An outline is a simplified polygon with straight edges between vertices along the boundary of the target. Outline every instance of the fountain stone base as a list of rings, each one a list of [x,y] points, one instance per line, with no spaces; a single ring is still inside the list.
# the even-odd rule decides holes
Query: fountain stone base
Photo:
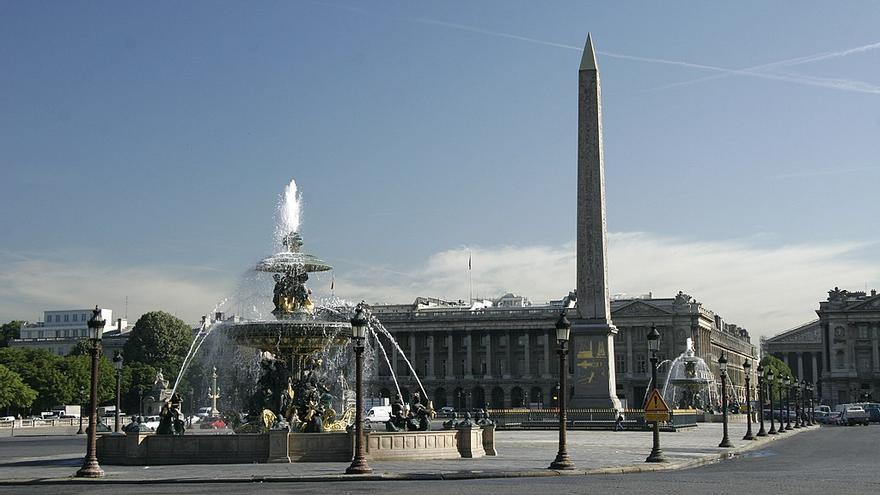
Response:
[[[284,431],[271,431],[267,433],[248,434],[163,436],[145,432],[103,435],[97,440],[97,453],[100,463],[111,465],[150,465],[279,463],[304,462],[350,462],[354,453],[354,434],[346,432],[302,433],[291,433]],[[395,432],[375,432],[367,434],[366,442],[367,458],[371,460],[420,460],[482,457],[494,453],[494,428],[487,430],[471,429]]]

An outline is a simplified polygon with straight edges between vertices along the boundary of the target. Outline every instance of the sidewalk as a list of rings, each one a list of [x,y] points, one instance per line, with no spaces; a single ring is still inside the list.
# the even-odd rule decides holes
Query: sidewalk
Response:
[[[574,431],[568,433],[568,451],[577,468],[573,471],[559,472],[546,469],[557,453],[558,431],[500,431],[495,435],[499,456],[474,459],[396,461],[370,462],[374,474],[355,476],[343,474],[347,463],[240,464],[157,466],[128,466],[104,465],[105,478],[94,480],[71,478],[82,462],[82,454],[60,454],[46,458],[16,459],[0,464],[0,486],[39,483],[176,483],[302,481],[389,480],[399,479],[424,480],[523,477],[620,473],[683,469],[719,461],[745,451],[759,449],[779,439],[813,431],[819,427],[804,428],[751,441],[741,440],[747,427],[743,424],[729,425],[729,436],[735,447],[729,450],[717,447],[722,435],[722,424],[703,423],[699,427],[684,429],[674,433],[661,433],[661,446],[669,463],[644,463],[651,449],[651,431]]]

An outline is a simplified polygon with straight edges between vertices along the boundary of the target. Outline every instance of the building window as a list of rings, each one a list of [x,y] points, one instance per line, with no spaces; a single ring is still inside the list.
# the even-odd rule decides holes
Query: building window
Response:
[[[643,354],[637,354],[636,359],[637,373],[646,373],[647,369],[646,356]]]
[[[841,369],[845,368],[845,356],[844,352],[840,350],[836,352],[836,368]]]
[[[66,314],[64,316],[64,322],[68,322],[69,320],[69,316],[70,315]]]
[[[43,338],[44,336],[44,332],[42,331],[38,331],[38,338]]]
[[[866,327],[860,327],[859,330],[859,338],[861,339],[865,339],[869,338],[868,335],[868,328]]]
[[[627,372],[626,365],[626,355],[623,353],[616,353],[615,358],[615,366],[616,372],[623,373]]]

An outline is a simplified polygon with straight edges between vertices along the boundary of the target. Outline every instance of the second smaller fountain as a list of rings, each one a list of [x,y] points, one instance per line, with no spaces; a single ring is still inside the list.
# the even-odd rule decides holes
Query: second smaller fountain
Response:
[[[695,351],[692,339],[688,338],[686,342],[686,351],[671,362],[669,371],[662,392],[663,399],[674,408],[683,409],[703,409],[714,403],[713,400],[717,398],[717,388],[714,376],[706,362],[701,358],[695,355]]]

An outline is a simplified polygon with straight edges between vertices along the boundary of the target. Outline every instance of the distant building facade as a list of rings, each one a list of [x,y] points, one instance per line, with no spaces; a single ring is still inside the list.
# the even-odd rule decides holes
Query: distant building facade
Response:
[[[20,338],[10,341],[10,347],[20,347],[44,349],[54,354],[61,355],[67,355],[79,341],[88,338],[88,320],[92,317],[93,309],[76,309],[74,310],[53,310],[45,311],[43,321],[23,326],[20,331]],[[106,321],[102,341],[105,355],[111,355],[117,350],[121,350],[127,340],[130,329],[126,320],[120,318],[114,321],[112,310],[104,308],[100,310],[100,317]]]
[[[763,351],[779,358],[787,363],[797,378],[817,383],[821,400],[830,405],[880,399],[880,297],[875,289],[868,293],[859,291],[851,292],[836,288],[828,292],[827,300],[819,302],[819,308],[816,312],[819,318],[777,335],[762,342]]]
[[[397,376],[404,397],[420,389],[405,361],[410,362],[435,407],[451,406],[461,408],[489,406],[493,408],[518,407],[550,407],[556,405],[559,371],[555,326],[561,307],[561,301],[535,306],[520,296],[506,294],[497,300],[471,304],[419,297],[411,305],[373,305],[373,311],[400,346],[400,351],[386,338],[379,338],[385,351],[376,348],[374,372],[368,381],[369,395],[393,397],[396,391],[391,371]],[[615,340],[615,364],[618,396],[630,407],[641,407],[650,379],[650,368],[646,337],[653,323],[661,333],[660,361],[671,360],[685,351],[687,338],[692,339],[697,355],[704,358],[717,375],[717,359],[722,351],[728,356],[731,392],[742,400],[744,396],[743,361],[757,359],[757,348],[751,344],[748,332],[738,326],[725,323],[722,318],[686,294],[680,293],[672,298],[619,299],[611,302],[612,317],[618,330]],[[662,384],[669,366],[662,366],[658,381]],[[573,374],[573,360],[569,360],[569,376]]]

